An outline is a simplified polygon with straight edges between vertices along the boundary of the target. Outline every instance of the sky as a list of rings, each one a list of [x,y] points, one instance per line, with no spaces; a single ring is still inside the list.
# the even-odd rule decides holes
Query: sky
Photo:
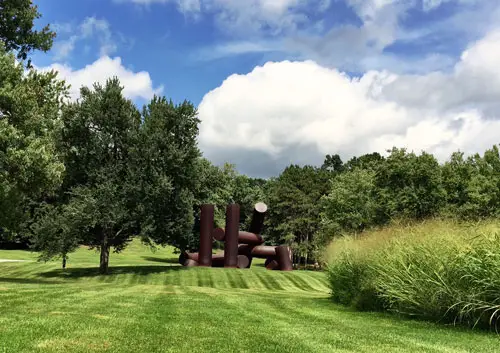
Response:
[[[500,1],[496,0],[52,0],[34,0],[43,16],[36,24],[40,26],[49,23],[58,34],[53,47],[48,53],[36,53],[33,57],[33,65],[42,70],[56,69],[71,86],[71,98],[78,99],[79,88],[117,75],[124,87],[124,94],[140,107],[155,95],[163,95],[179,103],[187,99],[197,106],[200,122],[199,146],[204,156],[218,165],[228,162],[234,164],[239,172],[255,177],[273,177],[290,164],[321,165],[326,154],[339,154],[343,160],[375,151],[384,154],[393,147],[432,153],[443,163],[456,150],[466,154],[481,153],[500,141]]]

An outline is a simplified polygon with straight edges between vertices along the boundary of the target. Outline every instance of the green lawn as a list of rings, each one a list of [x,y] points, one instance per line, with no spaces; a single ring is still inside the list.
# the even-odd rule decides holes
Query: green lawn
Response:
[[[289,273],[265,271],[260,262],[250,270],[183,268],[176,264],[177,256],[164,249],[154,253],[136,242],[122,254],[111,254],[112,275],[99,276],[95,268],[99,258],[95,252],[82,249],[70,257],[67,270],[63,272],[59,269],[60,263],[0,263],[0,352],[266,352],[499,352],[500,339],[497,335],[441,326],[428,323],[397,319],[388,315],[354,312],[330,302],[326,279],[323,273],[299,271]],[[0,251],[0,259],[21,259],[36,260],[36,255],[20,251]]]

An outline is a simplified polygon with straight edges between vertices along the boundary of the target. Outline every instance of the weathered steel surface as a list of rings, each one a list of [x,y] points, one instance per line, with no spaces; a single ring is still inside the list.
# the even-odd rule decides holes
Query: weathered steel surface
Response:
[[[267,206],[264,202],[260,202],[256,204],[255,204],[253,213],[252,218],[251,224],[249,228],[249,232],[252,233],[257,234],[261,234],[263,228],[265,215],[267,211]]]
[[[191,259],[197,262],[199,261],[199,253],[191,253],[185,252],[181,254],[179,258],[179,263],[183,264],[186,259]],[[220,253],[212,254],[211,253],[211,257],[212,261],[217,260],[223,260],[224,258],[224,252],[218,252]]]
[[[253,257],[262,258],[264,258],[276,256],[276,247],[274,246],[267,246],[261,245],[257,246],[253,246],[245,244],[241,244],[238,249],[238,253]]]
[[[263,244],[264,241],[260,235],[249,232],[243,231],[239,231],[238,234],[238,243],[241,244],[258,245]],[[213,238],[220,241],[224,241],[225,239],[225,229],[223,228],[215,228],[212,232],[212,234]]]
[[[225,228],[217,228],[213,229],[214,217],[214,206],[208,204],[202,205],[200,219],[200,242],[199,253],[190,253],[184,252],[179,255],[179,263],[185,266],[204,266],[238,268],[250,268],[253,257],[262,258],[266,259],[265,264],[266,268],[287,271],[293,270],[293,265],[291,249],[286,246],[263,246],[264,241],[260,234],[262,232],[265,215],[267,211],[267,205],[261,202],[255,204],[249,232],[239,230],[240,208],[239,204],[231,204],[226,207],[226,221]],[[212,254],[212,238],[224,242],[224,252],[216,254]]]
[[[271,270],[275,270],[279,269],[279,265],[278,262],[275,257],[270,257],[266,259],[265,264],[266,269]]]
[[[293,267],[291,259],[291,252],[288,246],[279,246],[277,247],[276,248],[276,255],[278,259],[279,266],[281,271],[292,271]]]
[[[240,208],[238,204],[229,204],[226,209],[226,219],[224,243],[224,250],[225,256],[224,267],[236,268],[238,264],[238,232],[239,228]]]
[[[199,261],[198,259],[199,266],[210,267],[212,263],[212,233],[214,222],[214,205],[206,204],[201,206],[200,223],[200,236],[199,257]]]
[[[245,255],[237,255],[236,260],[236,266],[233,267],[242,269],[244,268],[248,268],[250,261],[250,259]],[[217,256],[214,255],[213,259],[212,257],[212,267],[226,267],[225,264],[225,260],[223,255],[221,256],[217,254]]]
[[[212,237],[216,240],[221,241],[223,241],[225,237],[225,233],[224,228],[219,228],[221,227],[213,229],[212,233]]]
[[[199,265],[195,260],[190,259],[186,259],[186,260],[183,265],[186,267],[195,267]]]

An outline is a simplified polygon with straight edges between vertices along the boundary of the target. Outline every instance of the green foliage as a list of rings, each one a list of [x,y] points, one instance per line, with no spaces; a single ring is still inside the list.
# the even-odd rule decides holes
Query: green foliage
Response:
[[[333,234],[338,234],[345,231],[350,232],[358,232],[377,223],[378,215],[380,206],[376,196],[377,189],[375,183],[375,171],[360,169],[356,169],[351,172],[341,174],[332,180],[328,194],[322,197],[320,206],[322,210],[321,217],[324,230]]]
[[[83,205],[73,201],[67,204],[56,205],[44,203],[40,205],[35,210],[31,227],[32,234],[31,241],[34,248],[39,249],[43,249],[43,252],[39,253],[39,259],[43,261],[48,261],[53,258],[60,256],[66,259],[67,255],[77,249],[81,240],[81,231],[86,229],[89,214],[84,213],[87,210],[77,209]]]
[[[446,192],[446,198],[447,208],[451,208],[454,212],[458,208],[462,207],[464,204],[468,202],[468,195],[467,188],[474,170],[473,166],[468,160],[464,159],[464,154],[461,152],[454,152],[448,161],[444,164],[442,168],[443,186]]]
[[[57,80],[55,72],[41,73],[31,69],[24,75],[24,68],[16,63],[13,55],[7,54],[0,50],[0,227],[5,230],[18,231],[21,225],[25,223],[29,204],[34,200],[49,196],[61,183],[65,166],[56,150],[55,139],[60,130],[59,114],[63,98],[67,96],[67,88],[63,82]]]
[[[404,149],[399,149],[393,148],[386,160],[377,167],[377,174],[376,183],[380,191],[380,201],[385,207],[386,216],[390,219],[397,218],[422,219],[436,215],[441,209],[444,204],[446,195],[442,185],[441,169],[437,160],[430,154],[423,152],[418,156],[413,153],[409,153]]]
[[[0,3],[0,40],[7,51],[16,51],[18,60],[26,60],[30,52],[34,50],[41,50],[45,52],[51,48],[56,34],[50,30],[49,24],[40,30],[33,30],[35,20],[42,16],[38,11],[37,6],[33,5],[32,0],[2,0]],[[27,65],[30,66],[30,61]]]
[[[240,228],[246,230],[249,228],[255,204],[258,202],[264,201],[266,197],[264,190],[266,181],[248,177],[245,175],[237,174],[234,178],[233,184],[232,201],[240,205]]]
[[[376,168],[386,160],[379,153],[375,152],[374,153],[366,154],[359,157],[353,157],[345,163],[344,168],[346,170],[352,170],[357,168],[366,169],[376,170]]]
[[[291,165],[285,169],[279,177],[268,182],[266,187],[267,199],[270,206],[269,215],[267,222],[266,241],[277,245],[285,243],[290,245],[297,256],[295,263],[302,257],[306,263],[309,258],[316,258],[324,239],[317,236],[320,225],[320,209],[318,205],[321,198],[326,193],[330,173],[326,170],[309,166],[300,167],[295,165]]]
[[[332,290],[332,300],[337,303],[348,306],[351,306],[359,310],[373,310],[378,309],[381,305],[381,301],[377,296],[377,292],[370,282],[371,277],[369,264],[358,258],[353,259],[351,254],[347,253],[340,253],[338,259],[327,266],[327,273],[330,286]]]
[[[400,227],[395,226],[381,231],[368,233],[361,237],[347,237],[333,242],[329,250],[329,277],[334,301],[344,304],[353,305],[359,309],[380,310],[388,310],[400,314],[450,323],[457,322],[470,326],[494,327],[500,315],[500,251],[499,240],[500,228],[497,222],[470,225],[450,222],[434,221],[419,225]]]
[[[192,103],[186,101],[177,105],[163,98],[155,97],[143,110],[143,122],[140,127],[138,143],[133,158],[135,201],[139,205],[138,214],[140,221],[141,234],[144,240],[149,240],[161,245],[169,244],[185,250],[192,241],[190,235],[193,225],[193,206],[196,202],[197,194],[196,190],[199,185],[201,169],[199,163],[199,157],[200,153],[197,147],[198,123],[197,112]]]
[[[105,87],[95,84],[92,90],[83,86],[80,100],[65,107],[62,116],[63,126],[60,143],[60,148],[67,167],[63,188],[57,202],[61,206],[56,208],[62,216],[68,211],[72,217],[60,217],[56,218],[60,223],[53,232],[48,231],[43,217],[39,226],[35,225],[32,229],[40,231],[35,235],[35,248],[42,250],[45,258],[60,252],[64,257],[71,246],[67,248],[65,244],[77,244],[81,243],[101,249],[101,272],[107,273],[109,250],[112,245],[118,252],[137,234],[138,228],[136,215],[137,201],[134,191],[135,181],[133,169],[129,167],[137,145],[140,116],[133,103],[122,96],[122,88],[117,79],[107,80]],[[52,239],[60,237],[63,241]],[[53,248],[60,243],[61,247]]]
[[[457,215],[461,218],[475,220],[488,217],[496,217],[500,215],[500,155],[498,146],[495,145],[490,149],[486,151],[482,157],[478,153],[464,160],[463,153],[458,152],[453,154],[449,161],[444,164],[443,168],[443,183],[447,196],[447,200],[446,213]]]
[[[343,171],[345,167],[343,162],[341,158],[338,154],[332,155],[327,154],[325,158],[324,162],[321,167],[321,169],[329,171],[333,173],[339,173]]]
[[[184,249],[189,242],[193,221],[192,213],[197,181],[199,151],[196,144],[198,121],[195,107],[188,102],[176,105],[164,98],[154,97],[148,105],[144,107],[142,116],[131,101],[123,97],[120,82],[116,78],[107,81],[105,87],[95,83],[93,89],[82,87],[80,100],[65,107],[62,117],[63,127],[59,146],[64,156],[67,169],[63,186],[53,209],[41,213],[33,227],[35,248],[41,250],[43,260],[60,253],[64,257],[80,243],[101,250],[101,273],[107,273],[110,247],[116,252],[122,251],[133,238],[140,235],[143,241],[150,244],[171,245]],[[58,213],[58,217],[47,220],[54,213]]]

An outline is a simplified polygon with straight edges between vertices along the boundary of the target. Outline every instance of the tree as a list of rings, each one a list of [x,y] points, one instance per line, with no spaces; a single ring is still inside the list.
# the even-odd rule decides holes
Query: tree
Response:
[[[446,211],[453,215],[460,213],[463,207],[469,201],[468,192],[468,188],[474,169],[473,165],[470,160],[464,159],[464,153],[460,152],[454,152],[446,163],[442,167],[443,187],[446,193]]]
[[[279,177],[269,181],[266,187],[267,200],[270,206],[268,218],[266,222],[267,236],[265,241],[278,245],[284,243],[291,245],[295,253],[295,263],[302,259],[307,263],[309,258],[314,255],[319,246],[316,236],[320,226],[320,209],[318,205],[321,198],[327,191],[330,172],[310,166],[301,167],[296,165],[291,165],[285,169]]]
[[[31,0],[0,0],[0,42],[4,42],[4,46],[7,51],[16,51],[18,60],[26,60],[30,52],[34,50],[41,50],[45,52],[51,48],[56,34],[50,30],[49,24],[38,31],[33,29],[35,20],[41,17],[37,7],[33,4]],[[29,60],[27,65],[30,66]]]
[[[338,176],[331,181],[329,193],[321,198],[321,218],[324,231],[332,235],[339,234],[343,232],[359,232],[378,223],[379,219],[380,205],[377,199],[377,189],[375,183],[375,172],[371,170],[359,169],[355,169]]]
[[[85,229],[85,221],[87,216],[83,210],[74,209],[80,204],[73,202],[66,204],[56,204],[43,202],[35,210],[31,225],[31,240],[33,248],[42,250],[39,255],[39,260],[43,261],[47,261],[54,257],[62,256],[62,269],[66,268],[68,254],[77,249],[81,240],[81,236],[80,232]]]
[[[193,219],[192,213],[196,186],[199,178],[197,165],[200,153],[197,147],[198,122],[196,108],[188,102],[177,105],[163,97],[155,97],[144,107],[142,116],[130,100],[124,98],[119,82],[116,78],[107,81],[105,87],[95,83],[93,90],[82,87],[80,100],[64,109],[62,134],[60,148],[64,153],[67,170],[61,194],[55,209],[47,208],[46,215],[59,214],[54,220],[47,220],[43,213],[33,229],[37,230],[36,243],[43,251],[45,259],[62,254],[64,262],[65,255],[75,249],[75,244],[83,244],[100,250],[100,273],[108,273],[110,248],[117,252],[124,249],[133,237],[140,236],[144,242],[153,245],[172,245],[184,250],[189,243]]]
[[[325,158],[324,162],[321,167],[321,169],[336,173],[341,173],[344,169],[344,164],[341,158],[338,154],[332,155],[327,154]]]
[[[265,180],[251,178],[245,175],[238,174],[234,176],[233,182],[232,201],[240,205],[240,228],[246,230],[250,227],[253,212],[255,204],[265,200],[264,185],[265,187]]]
[[[47,258],[58,252],[64,256],[78,244],[83,244],[100,250],[100,273],[108,273],[110,247],[117,251],[121,251],[139,230],[137,218],[137,204],[133,171],[130,167],[130,159],[137,147],[139,126],[141,121],[140,114],[131,101],[124,98],[117,78],[107,81],[104,87],[96,83],[92,90],[86,87],[80,88],[81,99],[64,107],[62,117],[63,126],[59,148],[64,156],[66,171],[63,187],[57,202],[60,215],[70,214],[69,217],[57,217],[58,225],[52,225],[55,230],[51,232],[43,232],[47,227],[47,221],[44,217],[32,228],[40,230],[36,236],[36,244]],[[53,246],[60,243],[57,238],[66,239],[63,243],[71,246]],[[47,212],[48,216],[52,216],[53,212]]]
[[[55,72],[41,73],[31,69],[25,75],[23,66],[16,64],[14,56],[6,53],[0,49],[0,227],[4,236],[15,233],[20,230],[29,216],[30,204],[36,200],[48,197],[56,191],[62,181],[64,169],[64,165],[56,148],[55,140],[61,128],[60,119],[60,112],[63,100],[67,95],[67,88],[63,81],[57,81]]]
[[[200,153],[197,146],[198,124],[197,112],[193,104],[186,101],[177,105],[163,97],[154,97],[150,103],[143,108],[143,122],[140,127],[139,140],[133,159],[133,163],[135,183],[135,200],[140,206],[139,214],[141,230],[141,235],[145,241],[163,245],[168,244],[184,250],[192,244],[193,206],[196,201],[198,182],[206,172],[201,166],[199,161]]]
[[[460,206],[458,210],[460,215],[464,218],[469,218],[474,219],[490,217],[496,217],[500,215],[500,154],[498,146],[494,145],[491,149],[485,151],[483,158],[478,154],[468,158],[467,164],[470,171],[470,176],[465,190],[466,194],[465,201]]]
[[[354,157],[344,164],[344,170],[352,170],[358,168],[365,169],[369,169],[376,170],[377,166],[384,162],[385,158],[375,151],[374,153],[366,154],[359,157]]]
[[[435,215],[441,210],[445,202],[446,194],[442,184],[441,167],[433,155],[424,152],[418,156],[413,153],[409,153],[404,149],[393,148],[385,161],[376,168],[376,185],[380,189],[379,193],[381,201],[385,208],[386,217],[391,218],[401,217],[413,219],[421,219]]]

